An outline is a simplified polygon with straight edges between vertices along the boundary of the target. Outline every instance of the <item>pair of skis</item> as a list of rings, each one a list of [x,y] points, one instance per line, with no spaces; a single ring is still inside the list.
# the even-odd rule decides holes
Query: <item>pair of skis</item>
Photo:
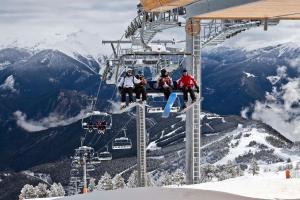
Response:
[[[164,109],[164,111],[162,115],[162,118],[168,118],[170,114],[171,110],[171,109],[173,106],[176,100],[177,96],[177,94],[175,93],[171,93],[171,94],[168,99],[168,100]],[[196,101],[187,106],[182,110],[181,109],[180,113],[184,113],[188,111],[192,106],[199,102],[198,98]]]

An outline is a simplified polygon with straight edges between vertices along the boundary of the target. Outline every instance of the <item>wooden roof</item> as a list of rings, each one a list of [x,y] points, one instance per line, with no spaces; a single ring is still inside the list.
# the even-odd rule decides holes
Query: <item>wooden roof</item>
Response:
[[[300,20],[300,0],[259,0],[255,2],[229,8],[203,14],[196,16],[196,18],[207,19],[273,19],[271,18],[286,20]],[[159,12],[168,10],[179,7],[185,6],[193,2],[193,0],[140,0],[146,11],[151,12]]]
[[[140,1],[143,6],[145,11],[150,12],[158,12],[170,10],[176,8],[185,6],[193,2],[193,0],[140,0]]]
[[[207,13],[195,17],[197,18],[204,19],[271,19],[294,20],[300,20],[300,0],[261,0],[259,1],[242,5],[221,10]]]

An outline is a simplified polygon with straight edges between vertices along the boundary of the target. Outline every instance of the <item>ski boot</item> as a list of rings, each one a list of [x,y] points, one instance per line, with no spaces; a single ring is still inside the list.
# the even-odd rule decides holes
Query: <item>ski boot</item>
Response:
[[[126,108],[126,103],[124,102],[122,102],[120,108],[120,110],[122,110]]]

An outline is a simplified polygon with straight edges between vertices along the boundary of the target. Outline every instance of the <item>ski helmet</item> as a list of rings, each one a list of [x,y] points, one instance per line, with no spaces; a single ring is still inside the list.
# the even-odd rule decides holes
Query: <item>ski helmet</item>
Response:
[[[162,75],[166,75],[167,72],[166,69],[162,68],[164,69],[161,69],[161,73]]]

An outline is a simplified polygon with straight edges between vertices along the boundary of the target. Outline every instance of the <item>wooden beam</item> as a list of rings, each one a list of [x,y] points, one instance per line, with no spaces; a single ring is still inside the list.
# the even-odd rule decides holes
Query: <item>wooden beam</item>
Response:
[[[145,11],[150,12],[161,12],[170,10],[176,8],[185,6],[193,2],[193,0],[140,0],[140,1],[143,6]]]
[[[294,20],[300,20],[300,0],[263,0],[255,2],[246,4],[225,9],[217,11],[207,13],[196,16],[194,18],[205,19],[265,19]]]

